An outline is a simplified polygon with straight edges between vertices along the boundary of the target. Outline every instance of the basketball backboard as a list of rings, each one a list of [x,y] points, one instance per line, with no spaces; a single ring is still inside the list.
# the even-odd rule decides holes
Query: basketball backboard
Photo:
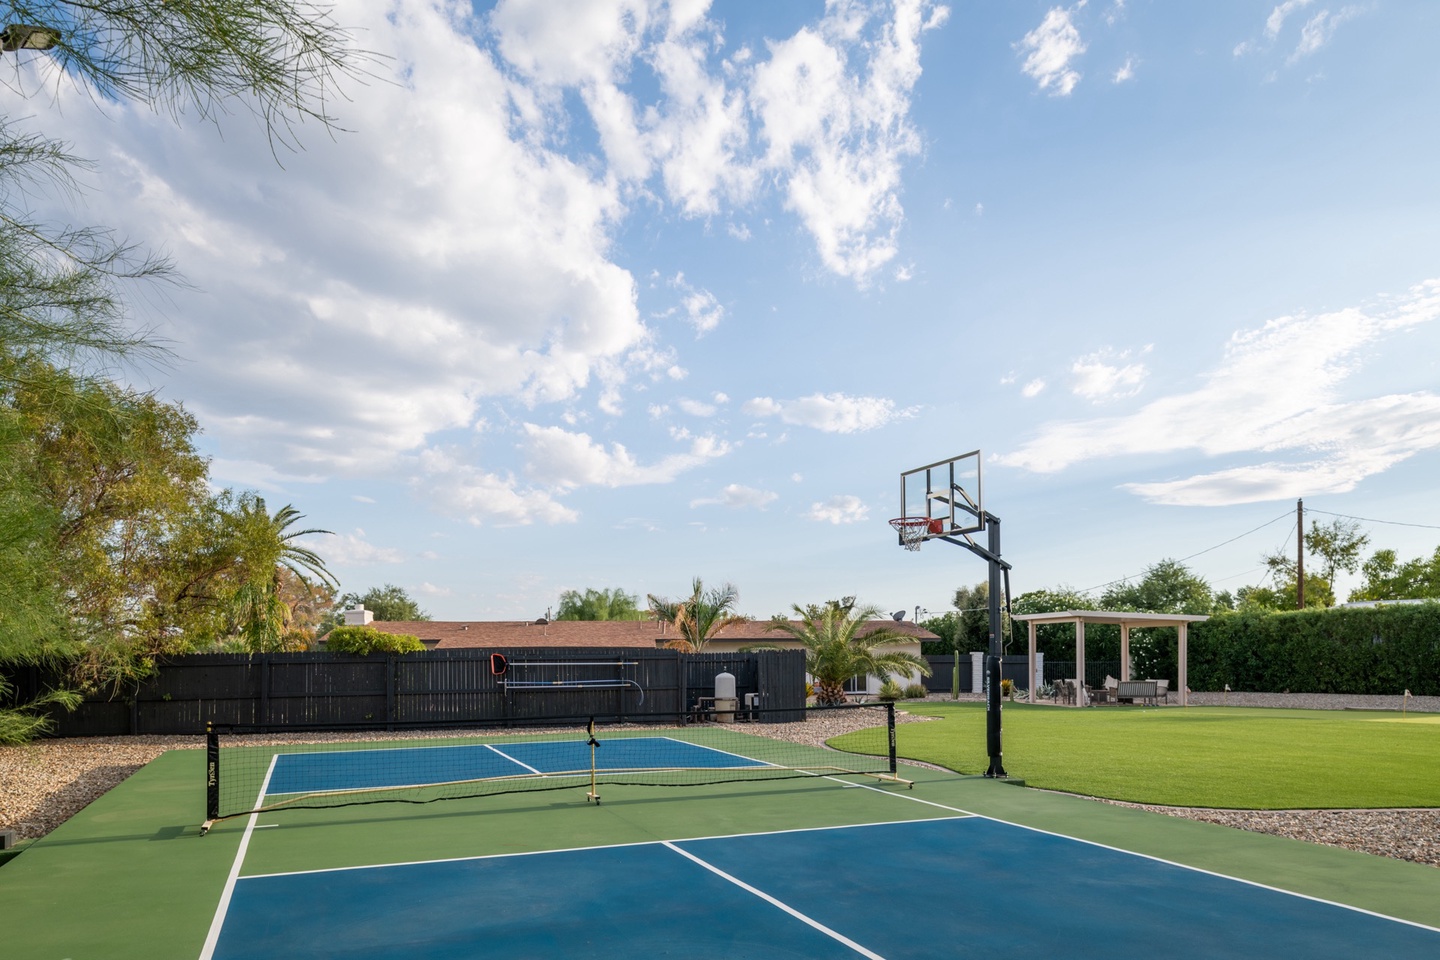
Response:
[[[976,450],[901,473],[901,511],[899,516],[903,518],[923,518],[930,522],[924,539],[971,534],[985,530],[982,489],[981,451]]]

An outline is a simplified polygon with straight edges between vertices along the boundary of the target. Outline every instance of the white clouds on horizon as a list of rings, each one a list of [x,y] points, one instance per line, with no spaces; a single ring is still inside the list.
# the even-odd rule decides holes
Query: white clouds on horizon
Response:
[[[1080,0],[1071,8],[1053,7],[1047,12],[1040,25],[1025,35],[1014,47],[1026,56],[1021,67],[1023,73],[1035,80],[1040,90],[1050,90],[1052,96],[1069,96],[1081,79],[1081,74],[1071,66],[1072,62],[1088,49],[1072,20],[1072,16],[1086,6],[1087,0]]]
[[[709,505],[719,505],[734,509],[763,509],[779,498],[779,493],[732,483],[724,487],[716,497],[692,499],[689,504],[692,508]]]
[[[1383,337],[1440,320],[1440,280],[1431,280],[1369,309],[1350,308],[1313,316],[1286,316],[1232,335],[1221,364],[1193,391],[1156,399],[1128,416],[1049,423],[1020,448],[996,458],[999,463],[1039,472],[1056,472],[1088,460],[1195,450],[1207,457],[1248,460],[1259,454],[1263,460],[1170,480],[1124,484],[1124,488],[1158,504],[1215,506],[1344,491],[1421,451],[1440,449],[1440,395],[1424,391],[1356,399],[1342,398],[1340,389],[1357,368],[1362,351]]]
[[[301,544],[322,554],[328,565],[344,567],[351,566],[367,566],[384,563],[402,563],[407,556],[398,549],[378,546],[369,542],[363,529],[356,528],[353,533],[345,534],[315,535],[301,538]]]
[[[841,393],[821,394],[817,393],[793,400],[776,400],[770,397],[756,397],[742,405],[742,413],[757,417],[777,416],[786,424],[809,427],[826,432],[847,434],[875,429],[897,419],[909,418],[915,414],[915,408],[897,410],[892,399],[876,397],[852,397]]]
[[[859,497],[852,495],[835,495],[823,502],[814,502],[806,515],[808,519],[818,522],[826,522],[836,525],[863,522],[868,518],[869,509]]]

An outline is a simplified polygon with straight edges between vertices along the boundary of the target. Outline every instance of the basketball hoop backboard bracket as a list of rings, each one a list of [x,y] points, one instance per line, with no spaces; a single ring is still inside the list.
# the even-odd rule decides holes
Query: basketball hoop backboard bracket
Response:
[[[929,524],[924,539],[959,537],[983,531],[986,525],[986,516],[983,505],[983,482],[980,450],[974,451],[902,472],[901,477],[901,518],[924,518]]]

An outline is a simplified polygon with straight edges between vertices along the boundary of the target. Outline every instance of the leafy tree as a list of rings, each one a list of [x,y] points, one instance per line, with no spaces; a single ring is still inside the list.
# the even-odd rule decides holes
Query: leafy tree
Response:
[[[326,634],[326,649],[332,653],[359,655],[368,655],[376,653],[395,653],[399,654],[424,651],[423,643],[413,635],[387,633],[368,626],[338,626]]]
[[[1422,556],[1401,564],[1394,550],[1388,549],[1377,550],[1373,556],[1363,564],[1361,571],[1364,579],[1360,587],[1350,593],[1349,600],[1440,599],[1440,547],[1428,558]]]
[[[1306,567],[1305,588],[1305,607],[1331,607],[1336,601],[1334,590],[1336,571],[1354,573],[1360,565],[1360,552],[1369,542],[1368,534],[1359,533],[1359,523],[1338,518],[1325,525],[1312,521],[1311,530],[1303,538],[1306,553],[1312,560]],[[1271,587],[1254,588],[1246,592],[1248,605],[1252,608],[1295,610],[1298,606],[1296,558],[1280,550],[1262,557],[1270,572]]]
[[[376,621],[428,621],[432,619],[404,589],[397,585],[388,583],[378,587],[372,587],[363,594],[347,593],[340,598],[332,615],[332,625],[343,625],[343,611],[361,606],[372,612]]]
[[[602,589],[586,588],[583,593],[573,590],[564,591],[560,596],[557,620],[620,621],[636,621],[645,619],[645,614],[638,609],[638,595],[632,595],[619,588]]]
[[[1214,596],[1209,584],[1178,561],[1166,559],[1147,568],[1139,582],[1112,586],[1103,593],[1100,600],[1100,609],[1201,615],[1210,613],[1214,605]]]
[[[708,641],[732,624],[746,621],[746,617],[733,612],[738,600],[738,590],[729,582],[706,591],[700,577],[695,577],[692,583],[692,595],[684,599],[670,600],[651,595],[647,598],[651,609],[660,621],[673,625],[677,635],[666,643],[667,647],[691,653],[700,653]]]
[[[245,496],[234,519],[237,532],[233,548],[240,559],[236,571],[238,583],[230,599],[233,632],[243,639],[246,648],[253,652],[275,651],[303,646],[306,638],[291,629],[295,614],[284,598],[285,574],[305,586],[311,585],[311,577],[328,587],[339,586],[317,553],[296,541],[302,537],[331,532],[317,529],[291,529],[303,516],[290,504],[270,515],[262,497]]]
[[[814,678],[817,704],[830,705],[846,702],[844,686],[849,677],[864,674],[875,674],[887,679],[891,673],[918,673],[927,677],[932,671],[923,657],[904,651],[882,651],[877,648],[912,641],[913,637],[883,624],[860,635],[859,629],[882,614],[878,607],[845,608],[833,602],[821,608],[794,606],[793,610],[800,618],[799,624],[778,615],[772,620],[768,629],[786,634],[803,644],[806,654],[806,671]]]

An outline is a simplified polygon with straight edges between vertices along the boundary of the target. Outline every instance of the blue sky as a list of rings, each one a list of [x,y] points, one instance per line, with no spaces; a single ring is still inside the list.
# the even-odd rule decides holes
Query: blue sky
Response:
[[[528,618],[542,615],[566,588],[611,587],[675,597],[696,577],[735,583],[750,615],[851,593],[888,609],[945,610],[955,587],[984,579],[984,563],[945,543],[902,552],[890,529],[902,470],[977,448],[985,452],[986,507],[1001,517],[1014,590],[1101,586],[1173,556],[1224,590],[1262,581],[1261,555],[1292,542],[1295,499],[1319,514],[1364,517],[1374,542],[1413,558],[1440,543],[1434,479],[1440,460],[1440,204],[1437,189],[1440,7],[1428,2],[1004,3],[531,2],[468,6],[409,0],[339,0],[335,16],[384,59],[334,107],[344,131],[301,130],[303,150],[275,158],[242,106],[215,127],[92,102],[74,89],[11,106],[97,161],[70,218],[109,224],[173,257],[191,286],[140,303],[137,319],[170,340],[179,360],[136,377],[198,415],[216,483],[253,488],[336,534],[315,543],[349,591],[397,582],[440,619]]]

